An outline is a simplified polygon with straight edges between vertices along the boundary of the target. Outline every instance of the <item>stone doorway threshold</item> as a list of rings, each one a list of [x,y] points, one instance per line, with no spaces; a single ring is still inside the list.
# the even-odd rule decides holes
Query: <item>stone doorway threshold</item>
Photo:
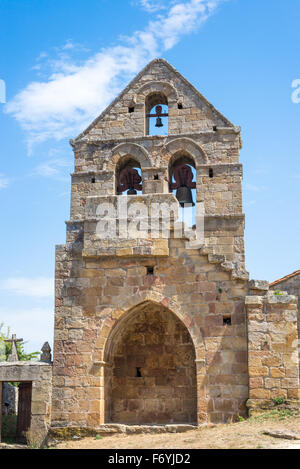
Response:
[[[61,427],[59,426],[51,427],[48,434],[48,438],[51,440],[56,440],[78,439],[86,437],[99,435],[104,436],[110,436],[116,434],[147,434],[172,433],[181,433],[197,429],[198,428],[197,424],[169,424],[161,425],[157,424],[149,425],[137,425],[110,423],[103,424],[98,427],[77,427],[65,426]]]
[[[181,433],[193,430],[199,427],[195,424],[169,424],[161,425],[157,424],[149,425],[135,425],[127,424],[108,423],[99,426],[96,431],[100,434],[107,434],[124,433],[128,434],[149,433]]]

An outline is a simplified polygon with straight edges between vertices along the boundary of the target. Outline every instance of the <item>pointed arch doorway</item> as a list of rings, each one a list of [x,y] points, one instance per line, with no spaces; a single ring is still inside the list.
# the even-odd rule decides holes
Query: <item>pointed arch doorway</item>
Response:
[[[163,305],[147,302],[136,307],[121,318],[111,332],[105,354],[107,365],[104,372],[105,394],[105,417],[106,422],[130,424],[160,424],[183,423],[195,424],[197,420],[197,395],[195,349],[190,335],[186,327],[178,317]]]

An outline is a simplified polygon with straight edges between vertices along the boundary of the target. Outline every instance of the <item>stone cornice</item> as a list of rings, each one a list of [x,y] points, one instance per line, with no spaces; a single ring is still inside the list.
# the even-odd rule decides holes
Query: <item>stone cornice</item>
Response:
[[[211,168],[223,170],[229,169],[233,169],[242,170],[243,166],[241,163],[208,163],[197,166],[199,170],[204,169]],[[116,173],[112,170],[90,170],[88,171],[75,171],[69,175],[72,177],[83,177],[99,175],[113,174]],[[157,167],[153,167],[141,168],[142,171],[151,172],[156,173],[161,171],[165,171],[169,168],[166,166],[161,166]]]
[[[144,140],[148,141],[155,140],[163,140],[186,137],[189,138],[196,138],[194,137],[209,135],[209,136],[213,135],[218,136],[216,135],[233,134],[238,135],[241,133],[241,129],[238,125],[233,127],[217,127],[216,131],[212,129],[208,130],[199,131],[195,133],[171,134],[166,135],[162,136],[158,135],[146,135],[120,138],[116,139],[105,139],[101,136],[98,138],[94,135],[88,139],[76,141],[73,139],[69,140],[71,146],[74,148],[77,146],[83,145],[85,144],[97,146],[103,144],[111,144],[113,143],[115,147],[120,143],[131,143],[134,141],[140,141]]]

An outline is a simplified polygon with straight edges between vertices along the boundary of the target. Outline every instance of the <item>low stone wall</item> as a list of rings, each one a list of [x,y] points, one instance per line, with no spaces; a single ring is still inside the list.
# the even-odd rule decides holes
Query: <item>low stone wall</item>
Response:
[[[297,406],[300,398],[299,375],[298,337],[297,320],[297,297],[286,294],[275,295],[273,291],[264,296],[247,296],[245,301],[248,315],[248,354],[249,376],[249,398],[247,405],[251,413],[265,410],[284,401]]]
[[[4,362],[0,363],[0,384],[3,382],[32,382],[31,418],[31,422],[30,429],[32,434],[41,441],[46,437],[50,425],[51,409],[52,383],[52,365],[44,362],[25,361],[23,362]]]

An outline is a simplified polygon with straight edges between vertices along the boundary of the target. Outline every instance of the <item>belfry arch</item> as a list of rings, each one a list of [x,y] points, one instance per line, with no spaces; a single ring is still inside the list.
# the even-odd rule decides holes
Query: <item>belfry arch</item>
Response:
[[[106,342],[104,354],[104,395],[105,423],[144,424],[161,424],[184,423],[195,424],[197,420],[197,390],[196,367],[196,353],[192,338],[186,326],[170,309],[160,304],[147,301],[132,308],[114,325]]]

